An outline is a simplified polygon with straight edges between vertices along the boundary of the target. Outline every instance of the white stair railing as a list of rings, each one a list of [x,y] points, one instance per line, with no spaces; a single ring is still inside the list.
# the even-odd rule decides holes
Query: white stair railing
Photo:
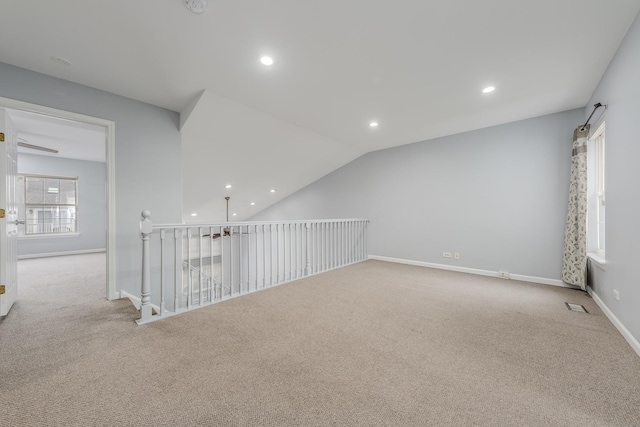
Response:
[[[143,245],[142,276],[140,316],[137,324],[142,324],[213,304],[218,302],[359,262],[368,259],[367,242],[368,219],[359,219],[201,224],[153,225],[149,211],[142,211],[140,227]]]

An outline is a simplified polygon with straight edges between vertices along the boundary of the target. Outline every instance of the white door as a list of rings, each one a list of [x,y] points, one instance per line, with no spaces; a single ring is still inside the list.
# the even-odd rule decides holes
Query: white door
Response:
[[[18,222],[17,217],[18,209],[16,201],[17,157],[17,140],[15,130],[6,110],[0,108],[0,218],[0,239],[0,316],[7,315],[17,296],[17,238]]]

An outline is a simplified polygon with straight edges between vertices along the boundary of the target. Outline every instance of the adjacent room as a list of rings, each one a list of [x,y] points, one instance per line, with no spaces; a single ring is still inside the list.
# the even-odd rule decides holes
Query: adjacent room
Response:
[[[636,127],[640,113],[640,0],[542,0],[534,2],[454,0],[325,2],[182,0],[90,3],[37,1],[0,4],[0,157],[0,397],[4,403],[0,425],[27,425],[468,426],[640,426],[640,287],[635,269],[640,259],[640,229],[637,225],[640,140]]]

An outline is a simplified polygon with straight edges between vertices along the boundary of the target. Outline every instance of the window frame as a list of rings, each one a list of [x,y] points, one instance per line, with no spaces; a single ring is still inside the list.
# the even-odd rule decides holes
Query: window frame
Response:
[[[591,240],[589,245],[591,253],[602,260],[604,260],[606,255],[606,162],[606,130],[605,121],[603,118],[595,127],[589,138],[589,145],[593,150],[593,160],[591,164],[595,168],[592,174],[592,188],[589,189],[589,194],[592,199],[591,208],[589,213],[595,217],[589,220],[589,224],[595,229],[589,233]]]
[[[79,197],[79,176],[62,176],[41,174],[22,173],[18,175],[23,178],[23,184],[22,207],[24,214],[24,227],[20,238],[39,238],[62,237],[71,237],[79,235],[79,223],[78,219]],[[26,216],[30,207],[57,207],[58,209],[62,207],[73,207],[75,212],[74,217],[74,231],[58,232],[28,233],[28,226]],[[31,203],[27,203],[27,182],[29,178],[33,178],[59,180],[69,180],[74,181],[75,200],[75,204],[61,203],[45,203],[39,204]]]

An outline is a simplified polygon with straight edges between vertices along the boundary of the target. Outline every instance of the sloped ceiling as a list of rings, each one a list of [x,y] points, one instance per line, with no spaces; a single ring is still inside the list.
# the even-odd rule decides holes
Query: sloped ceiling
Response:
[[[640,0],[547,0],[525,1],[503,0],[406,0],[390,1],[210,0],[206,12],[198,16],[188,11],[181,0],[112,0],[108,1],[38,0],[0,3],[0,61],[94,87],[184,113],[183,124],[185,207],[186,220],[192,209],[204,209],[202,217],[215,216],[208,203],[217,204],[226,191],[217,189],[228,180],[279,187],[278,196],[264,201],[269,204],[361,153],[584,106],[640,7]],[[214,95],[233,104],[227,114],[236,118],[237,129],[211,127],[224,102],[211,102]],[[196,159],[214,148],[226,166],[219,169],[200,169],[192,174]],[[296,129],[297,138],[281,138],[278,127]],[[258,128],[266,116],[275,128],[261,133]],[[258,59],[268,53],[276,63],[265,68]],[[260,190],[255,186],[256,196],[233,193],[234,200],[256,198]],[[71,61],[71,67],[50,60],[53,55]],[[243,171],[243,179],[228,174],[222,177],[224,170]],[[480,90],[490,84],[497,89],[486,96]],[[206,181],[211,191],[191,191]],[[231,133],[236,135],[234,146],[225,142]],[[279,166],[281,157],[297,165]],[[367,124],[375,119],[380,125],[373,130]],[[306,156],[290,154],[304,148]],[[232,190],[241,191],[237,183]]]
[[[184,183],[183,207],[185,220],[189,222],[217,221],[226,220],[226,202],[223,197],[230,196],[230,221],[245,219],[357,157],[361,152],[347,145],[340,144],[328,138],[246,106],[205,91],[182,126],[183,145]],[[228,190],[225,185],[232,185]],[[197,212],[197,217],[190,216]]]

